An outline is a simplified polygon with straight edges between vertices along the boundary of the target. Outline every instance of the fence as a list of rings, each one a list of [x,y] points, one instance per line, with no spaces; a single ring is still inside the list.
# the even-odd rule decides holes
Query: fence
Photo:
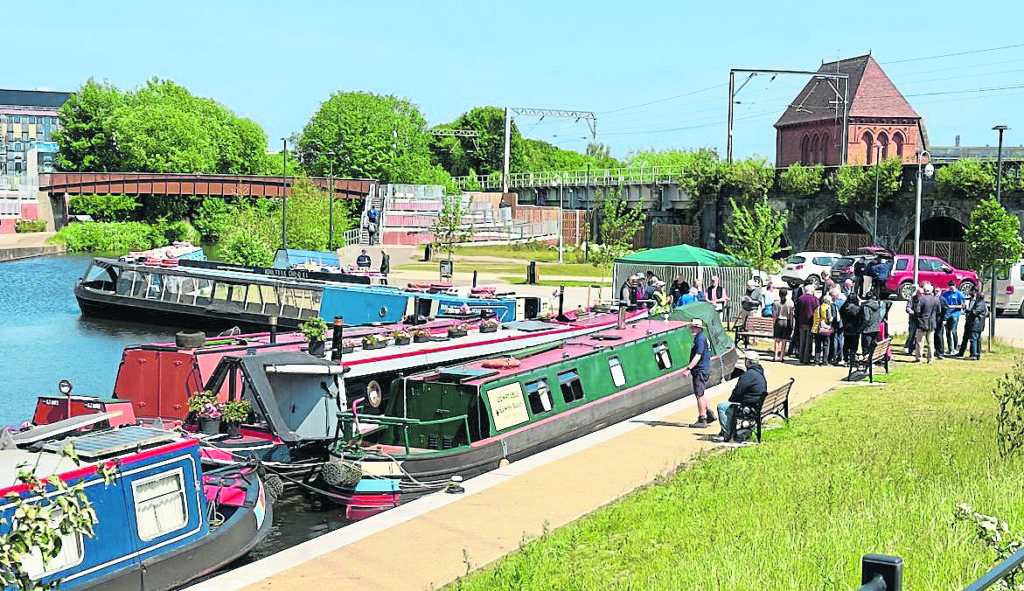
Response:
[[[834,252],[842,254],[856,253],[862,247],[872,246],[872,242],[870,234],[847,233],[815,232],[811,236],[807,243],[806,250],[811,251]]]
[[[614,297],[617,298],[622,284],[629,276],[635,273],[645,274],[648,270],[652,271],[662,280],[670,284],[680,273],[693,286],[693,280],[701,281],[701,290],[706,292],[710,285],[712,277],[718,276],[730,300],[738,302],[746,292],[746,282],[755,275],[749,267],[721,267],[682,265],[659,265],[625,262],[615,262],[613,272],[613,279]],[[726,310],[722,320],[724,324],[731,325],[732,321],[739,310],[739,305]]]
[[[862,557],[861,579],[863,584],[857,591],[903,591],[903,562],[899,557],[882,555],[869,554]],[[983,591],[992,588],[1001,582],[1005,585],[998,588],[1003,589],[1011,589],[1010,585],[1014,583],[1013,589],[1020,588],[1015,585],[1020,583],[1021,573],[1015,571],[1024,565],[1024,549],[1021,549],[991,569],[983,576],[965,588],[964,591]]]
[[[938,257],[950,264],[957,269],[968,269],[969,262],[969,251],[968,246],[965,242],[953,241],[921,241],[920,252],[921,255]],[[900,250],[900,254],[913,254],[914,250],[914,243],[912,239],[904,242]]]
[[[700,225],[662,224],[654,222],[651,226],[651,241],[650,248],[659,248],[684,244],[700,246]],[[633,237],[633,249],[649,248],[645,243],[646,237],[646,229],[641,227]]]

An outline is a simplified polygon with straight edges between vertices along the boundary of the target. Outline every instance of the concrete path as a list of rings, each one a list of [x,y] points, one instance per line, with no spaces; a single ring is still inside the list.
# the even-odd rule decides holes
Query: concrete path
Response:
[[[439,587],[518,548],[521,541],[573,521],[672,471],[699,452],[716,446],[708,440],[718,429],[694,430],[686,426],[695,419],[694,399],[690,397],[466,482],[467,493],[461,495],[435,494],[341,529],[192,587],[201,591],[322,589],[419,590]],[[797,379],[790,399],[794,406],[804,403],[840,384],[846,369],[765,363],[772,388],[792,376]],[[709,391],[713,405],[728,398],[731,382]]]
[[[0,262],[60,253],[65,251],[64,246],[47,244],[46,240],[53,236],[54,232],[38,232],[40,233],[8,234],[0,234]]]

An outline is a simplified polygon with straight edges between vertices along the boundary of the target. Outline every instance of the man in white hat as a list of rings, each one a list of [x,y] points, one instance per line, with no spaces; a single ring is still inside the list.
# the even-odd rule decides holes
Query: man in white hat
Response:
[[[734,438],[736,431],[736,423],[735,416],[736,412],[741,405],[751,405],[756,407],[767,393],[767,384],[763,369],[759,362],[757,351],[747,350],[744,354],[744,361],[746,370],[736,383],[728,401],[718,404],[719,421],[721,426],[721,432],[715,441],[722,442],[729,442]]]
[[[703,323],[701,319],[694,317],[689,327],[694,340],[691,350],[689,364],[683,370],[683,376],[692,376],[693,392],[697,400],[698,417],[697,421],[689,426],[695,428],[705,428],[711,425],[715,420],[715,416],[710,410],[705,395],[706,383],[710,377],[711,361],[707,338],[703,330]]]

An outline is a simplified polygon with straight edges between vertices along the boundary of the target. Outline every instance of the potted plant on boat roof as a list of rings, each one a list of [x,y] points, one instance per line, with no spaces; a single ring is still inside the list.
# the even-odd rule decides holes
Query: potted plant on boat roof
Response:
[[[403,330],[397,330],[392,333],[392,337],[394,340],[395,345],[406,345],[410,343],[411,339],[409,333]]]
[[[492,333],[498,331],[498,323],[496,319],[492,318],[488,318],[481,323],[480,328],[480,333]]]
[[[449,338],[454,338],[463,337],[467,335],[468,329],[468,325],[464,323],[457,325],[448,327],[447,332]]]
[[[319,317],[313,316],[301,325],[300,329],[309,344],[308,351],[310,355],[320,357],[324,355],[324,345],[327,329],[326,323]]]
[[[214,435],[219,433],[221,422],[221,413],[217,405],[216,398],[216,394],[208,391],[194,393],[188,400],[189,411],[196,413],[200,432],[205,434]]]
[[[431,334],[428,330],[424,329],[417,329],[412,332],[413,341],[417,343],[429,342],[431,339]]]
[[[228,439],[234,439],[240,438],[240,425],[247,420],[251,410],[251,402],[244,400],[235,400],[223,403],[220,408],[221,416],[221,420],[226,424]]]
[[[362,346],[364,350],[372,350],[384,348],[388,345],[386,342],[380,335],[374,334],[370,334],[362,337]]]
[[[352,353],[357,345],[358,345],[358,341],[354,339],[344,339],[342,345],[342,354]]]

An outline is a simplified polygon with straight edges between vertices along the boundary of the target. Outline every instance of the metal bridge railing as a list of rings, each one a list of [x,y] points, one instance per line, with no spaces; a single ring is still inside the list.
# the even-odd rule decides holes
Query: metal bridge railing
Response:
[[[509,174],[509,188],[561,186],[614,185],[669,183],[676,181],[683,171],[683,166],[679,165],[669,166],[643,166],[603,169],[560,171],[546,171],[513,173]],[[499,189],[503,186],[500,175],[490,175],[486,177],[477,177],[476,182],[486,190]],[[467,190],[471,177],[455,177],[453,180],[460,189]]]
[[[871,554],[862,557],[862,586],[856,591],[903,591],[902,577],[903,561],[898,557]],[[991,588],[1009,576],[1016,569],[1024,564],[1024,549],[1021,549],[1005,560],[994,567],[990,571],[973,583],[965,588],[964,591],[983,591]]]

